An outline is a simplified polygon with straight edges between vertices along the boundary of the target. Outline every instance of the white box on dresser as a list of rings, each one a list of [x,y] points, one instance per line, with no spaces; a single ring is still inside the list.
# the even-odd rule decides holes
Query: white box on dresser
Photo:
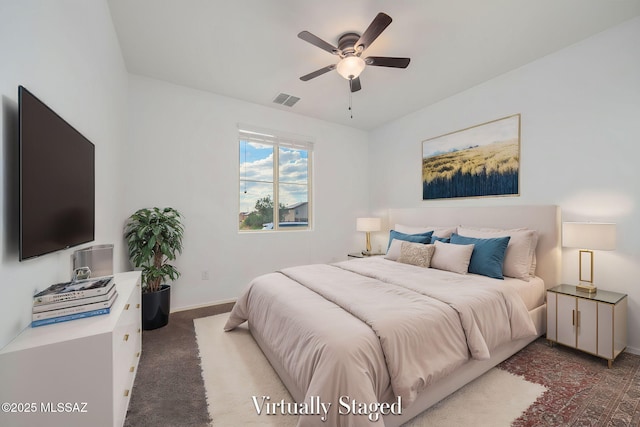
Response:
[[[107,426],[123,426],[141,352],[141,299],[140,272],[127,272],[114,275],[118,296],[112,307],[110,314],[33,328],[27,328],[4,348],[0,352],[0,402],[4,405],[0,414],[0,426]]]

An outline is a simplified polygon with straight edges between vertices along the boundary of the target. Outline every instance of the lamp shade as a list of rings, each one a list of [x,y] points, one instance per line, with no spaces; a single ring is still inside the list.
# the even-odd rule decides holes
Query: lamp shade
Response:
[[[366,65],[364,60],[362,58],[355,56],[347,56],[338,63],[336,68],[338,73],[343,77],[348,80],[354,79],[358,77],[364,69]]]
[[[357,231],[363,231],[367,232],[378,231],[381,229],[381,218],[357,218],[357,223],[356,225]]]
[[[564,222],[562,225],[562,245],[565,247],[571,247],[583,249],[600,250],[614,250],[616,247],[616,224],[612,223],[576,222]]]

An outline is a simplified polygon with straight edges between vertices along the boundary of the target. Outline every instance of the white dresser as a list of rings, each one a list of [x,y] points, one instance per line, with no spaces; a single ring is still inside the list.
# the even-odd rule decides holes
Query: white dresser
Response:
[[[0,416],[0,426],[107,426],[123,426],[141,352],[142,335],[141,330],[141,292],[139,271],[115,274],[118,296],[112,307],[110,314],[33,328],[29,327],[0,351],[0,402],[3,406]]]

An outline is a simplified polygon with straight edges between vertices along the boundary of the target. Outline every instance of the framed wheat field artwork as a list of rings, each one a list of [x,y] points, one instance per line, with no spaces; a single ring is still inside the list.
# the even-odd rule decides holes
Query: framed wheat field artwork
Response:
[[[422,141],[422,176],[423,200],[476,197],[505,196],[519,196],[520,136],[520,113]]]

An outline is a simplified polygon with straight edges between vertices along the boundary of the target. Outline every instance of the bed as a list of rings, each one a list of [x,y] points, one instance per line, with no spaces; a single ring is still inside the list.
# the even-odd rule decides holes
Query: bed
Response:
[[[501,207],[438,208],[390,210],[388,220],[392,229],[405,226],[405,232],[422,228],[454,228],[454,238],[476,239],[476,249],[487,242],[507,244],[502,236],[495,237],[496,229],[509,230],[506,240],[514,244],[522,230],[535,231],[535,256],[531,255],[535,270],[526,267],[531,276],[495,278],[480,274],[460,274],[441,267],[451,259],[442,257],[451,249],[460,250],[466,245],[448,245],[442,242],[402,243],[402,250],[431,248],[431,263],[438,257],[439,268],[428,268],[384,257],[373,257],[324,265],[312,265],[289,268],[254,279],[235,305],[224,330],[231,330],[246,320],[254,338],[297,403],[287,406],[287,410],[300,414],[298,425],[364,426],[369,425],[399,426],[526,346],[546,331],[545,289],[557,285],[560,273],[559,210],[556,206],[508,206]],[[516,253],[512,245],[506,255]]]

